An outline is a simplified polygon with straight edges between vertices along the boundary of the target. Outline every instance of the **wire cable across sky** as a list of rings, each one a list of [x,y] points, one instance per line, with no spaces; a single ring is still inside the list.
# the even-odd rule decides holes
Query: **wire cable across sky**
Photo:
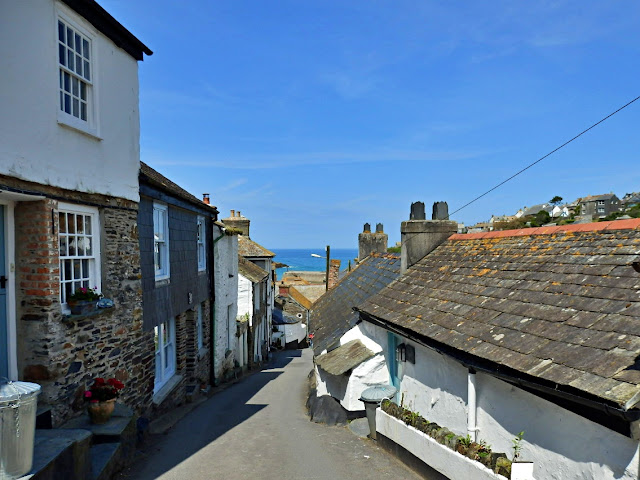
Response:
[[[553,150],[546,154],[511,176],[475,198],[453,212],[448,217],[449,219],[455,214],[508,182],[561,149],[580,137],[594,128],[640,99],[640,95],[633,99],[613,112],[603,118]]]

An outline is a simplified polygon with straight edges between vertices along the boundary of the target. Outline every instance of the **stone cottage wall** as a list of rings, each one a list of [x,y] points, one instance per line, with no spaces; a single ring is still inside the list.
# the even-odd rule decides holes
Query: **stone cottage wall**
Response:
[[[43,387],[39,402],[51,406],[54,425],[58,425],[84,408],[82,394],[95,377],[116,377],[126,384],[120,401],[143,413],[149,408],[153,387],[153,336],[142,332],[142,298],[137,227],[137,203],[106,199],[102,196],[81,195],[74,191],[73,198],[80,204],[119,204],[116,208],[100,207],[99,212],[102,231],[101,241],[102,293],[115,301],[115,307],[89,316],[63,317],[59,300],[60,280],[58,248],[58,236],[57,201],[52,199],[33,202],[18,202],[15,208],[16,250],[16,287],[18,335],[18,365],[21,380],[37,382]],[[58,197],[64,196],[65,191],[56,191]]]

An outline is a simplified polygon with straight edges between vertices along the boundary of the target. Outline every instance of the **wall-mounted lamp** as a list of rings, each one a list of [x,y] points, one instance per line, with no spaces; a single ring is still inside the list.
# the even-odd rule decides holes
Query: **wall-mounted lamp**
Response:
[[[401,344],[396,347],[396,362],[407,362],[415,364],[415,348],[410,345]]]

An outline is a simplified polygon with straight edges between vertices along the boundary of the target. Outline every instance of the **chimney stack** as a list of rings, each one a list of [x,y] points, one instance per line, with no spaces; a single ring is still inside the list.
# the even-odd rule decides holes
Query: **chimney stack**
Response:
[[[432,220],[425,220],[425,207],[423,202],[415,202],[411,206],[410,220],[402,222],[401,227],[401,274],[405,273],[408,269],[427,255],[446,240],[453,234],[457,233],[457,222],[448,220],[448,207],[446,202],[440,202],[434,203],[433,208]]]
[[[358,260],[360,261],[367,257],[373,253],[386,253],[387,251],[388,235],[384,233],[382,224],[378,223],[376,227],[376,232],[372,234],[370,223],[365,223],[363,231],[358,237],[359,249]]]
[[[203,203],[210,205],[210,194],[208,193],[203,193]]]
[[[249,237],[250,223],[249,219],[242,216],[240,211],[231,210],[231,214],[229,218],[223,219],[222,222],[227,226],[239,230],[241,235]]]

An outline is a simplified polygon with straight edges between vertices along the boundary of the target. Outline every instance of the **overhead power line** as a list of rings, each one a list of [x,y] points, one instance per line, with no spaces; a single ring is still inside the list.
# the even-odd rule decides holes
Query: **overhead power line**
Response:
[[[449,218],[456,213],[460,211],[498,188],[532,167],[569,144],[594,128],[640,99],[640,95],[592,125],[558,147],[546,154],[511,176],[475,198],[453,212],[449,216]]]

